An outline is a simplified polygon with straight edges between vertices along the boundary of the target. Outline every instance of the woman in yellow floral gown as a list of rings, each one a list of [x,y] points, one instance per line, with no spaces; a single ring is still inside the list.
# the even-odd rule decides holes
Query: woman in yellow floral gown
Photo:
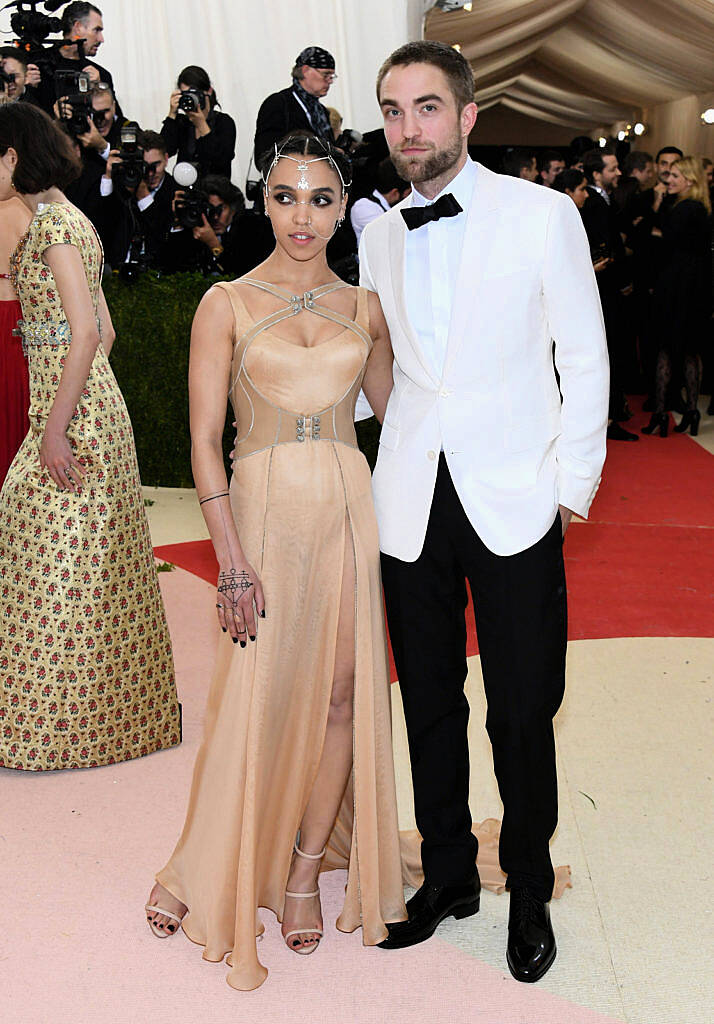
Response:
[[[139,756],[180,743],[180,709],[176,694],[171,644],[159,590],[143,503],[131,422],[107,358],[114,334],[101,286],[102,249],[92,225],[59,191],[77,172],[67,138],[43,112],[25,103],[0,107],[0,200],[19,194],[34,216],[12,259],[12,274],[22,307],[22,328],[30,375],[30,430],[11,466],[0,495],[0,767],[39,770],[105,765]]]

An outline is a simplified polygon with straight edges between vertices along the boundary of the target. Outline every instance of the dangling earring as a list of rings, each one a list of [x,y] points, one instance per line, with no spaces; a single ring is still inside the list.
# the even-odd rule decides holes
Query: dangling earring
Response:
[[[10,186],[13,191],[17,192],[17,189],[15,185],[12,177],[11,176],[10,182]]]

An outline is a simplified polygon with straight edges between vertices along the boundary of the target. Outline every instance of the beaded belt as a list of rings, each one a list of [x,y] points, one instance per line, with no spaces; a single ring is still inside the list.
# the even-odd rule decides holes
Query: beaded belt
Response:
[[[44,346],[57,347],[71,343],[71,331],[69,323],[65,321],[42,324],[29,324],[21,319],[13,331],[13,335],[21,338],[23,351],[27,357],[29,347],[39,347]],[[101,336],[101,325],[98,317],[96,321]]]

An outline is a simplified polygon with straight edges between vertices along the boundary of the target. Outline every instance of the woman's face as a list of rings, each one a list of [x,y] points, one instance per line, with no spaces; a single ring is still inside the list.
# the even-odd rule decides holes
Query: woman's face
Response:
[[[587,186],[587,180],[584,176],[581,182],[573,191],[566,189],[567,194],[568,194],[578,208],[581,209],[588,197]]]
[[[13,175],[17,162],[17,152],[12,148],[8,148],[7,152],[0,158],[0,201],[4,201],[17,195],[11,184]]]
[[[692,184],[691,181],[683,176],[676,162],[671,168],[667,185],[668,194],[675,195],[680,195],[688,191]]]
[[[344,216],[346,201],[342,196],[342,186],[337,172],[328,160],[308,156],[304,158],[291,154],[290,158],[282,157],[270,173],[267,184],[266,211],[270,219],[277,244],[293,259],[304,262],[314,258],[323,252],[336,227],[336,222]]]

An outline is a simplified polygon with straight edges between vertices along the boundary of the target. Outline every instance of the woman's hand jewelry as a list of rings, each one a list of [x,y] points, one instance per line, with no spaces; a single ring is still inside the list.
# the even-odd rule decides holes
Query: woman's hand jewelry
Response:
[[[261,583],[251,566],[247,562],[243,564],[220,569],[217,584],[217,608],[220,625],[225,632],[230,632],[233,642],[245,647],[247,642],[242,638],[248,634],[251,641],[255,641],[257,632],[255,612],[265,618],[264,598]]]

